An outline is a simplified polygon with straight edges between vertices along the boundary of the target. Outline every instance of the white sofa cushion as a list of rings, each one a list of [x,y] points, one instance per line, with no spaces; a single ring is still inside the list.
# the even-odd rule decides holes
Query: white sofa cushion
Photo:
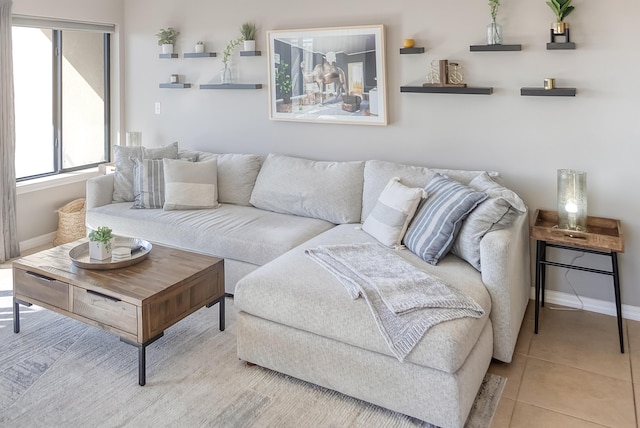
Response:
[[[165,195],[165,202],[163,206],[163,210],[185,210],[215,208],[218,206],[217,179],[217,160],[201,162],[188,162],[183,160],[163,159],[164,169]]]
[[[374,208],[364,222],[362,228],[366,232],[374,237],[383,244],[387,246],[399,246],[410,222],[413,217],[418,206],[425,193],[423,188],[411,188],[403,185],[398,177],[394,177],[389,182],[381,194]]]
[[[218,194],[219,202],[247,206],[251,206],[250,200],[254,185],[262,164],[262,160],[259,155],[251,154],[216,154],[204,152],[198,152],[198,162],[217,159],[218,165]]]
[[[247,207],[229,204],[222,204],[215,209],[171,211],[157,210],[131,210],[131,203],[114,203],[92,208],[87,211],[87,227],[94,229],[102,225],[108,225],[119,235],[142,238],[150,241],[256,265],[262,265],[276,258],[292,248],[333,227],[331,223],[322,220],[288,215]]]
[[[266,159],[257,177],[250,201],[256,207],[271,211],[321,219],[337,224],[360,222],[363,180],[364,161],[344,162],[331,162],[317,161],[274,154],[270,154]]]

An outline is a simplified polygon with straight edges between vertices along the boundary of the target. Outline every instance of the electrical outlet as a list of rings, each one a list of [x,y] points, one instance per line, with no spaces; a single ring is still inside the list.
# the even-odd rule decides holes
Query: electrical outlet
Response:
[[[161,106],[160,102],[156,102],[155,105],[155,114],[157,115],[161,114]]]

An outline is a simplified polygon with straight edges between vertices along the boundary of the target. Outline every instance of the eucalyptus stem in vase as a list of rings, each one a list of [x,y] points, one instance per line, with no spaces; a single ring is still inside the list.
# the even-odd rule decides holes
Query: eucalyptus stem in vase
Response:
[[[500,5],[500,0],[489,0],[490,11],[492,20],[491,21],[487,28],[487,45],[498,45],[502,44],[502,27],[496,22],[499,7]]]
[[[222,61],[224,66],[221,72],[221,84],[231,84],[231,72],[229,64],[233,50],[245,40],[241,37],[237,39],[232,39],[227,45],[223,53],[223,57]]]

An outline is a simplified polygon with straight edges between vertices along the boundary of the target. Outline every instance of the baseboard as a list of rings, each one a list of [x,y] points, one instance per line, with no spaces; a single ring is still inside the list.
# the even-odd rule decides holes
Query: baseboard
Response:
[[[24,251],[41,246],[49,244],[52,244],[56,234],[56,232],[53,232],[26,240],[19,243],[20,251]]]
[[[575,308],[581,308],[580,302],[575,295],[567,293],[550,290],[545,290],[545,303],[555,304]],[[599,300],[580,296],[584,304],[583,310],[607,315],[616,316],[616,310],[614,302]],[[622,304],[622,310],[623,318],[640,321],[640,307]],[[531,287],[530,299],[535,299],[535,287]]]

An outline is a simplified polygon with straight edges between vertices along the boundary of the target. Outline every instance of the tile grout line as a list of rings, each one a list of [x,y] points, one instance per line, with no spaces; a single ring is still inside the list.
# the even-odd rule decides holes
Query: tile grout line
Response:
[[[627,348],[628,352],[627,353],[629,360],[630,375],[631,381],[632,391],[632,395],[634,406],[634,414],[635,418],[636,426],[638,426],[638,404],[636,400],[635,386],[633,372],[634,374],[633,365],[631,359],[631,347],[629,327],[628,322],[625,322],[626,332],[626,340]]]

